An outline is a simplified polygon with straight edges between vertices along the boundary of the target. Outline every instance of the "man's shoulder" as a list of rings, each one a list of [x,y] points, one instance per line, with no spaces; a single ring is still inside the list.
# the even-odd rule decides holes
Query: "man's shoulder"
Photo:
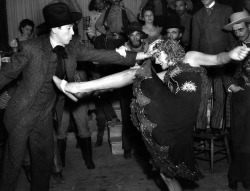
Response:
[[[206,8],[203,7],[201,8],[197,11],[194,13],[193,18],[197,17],[201,17],[200,16],[204,10]]]
[[[45,39],[48,39],[48,36],[42,35],[44,36],[35,37],[30,39],[23,42],[22,43],[22,47],[28,49],[32,49],[30,50],[34,49],[41,48],[43,43]]]
[[[228,5],[224,4],[223,4],[216,2],[216,6],[218,10],[219,9],[227,11],[233,11],[232,7]]]

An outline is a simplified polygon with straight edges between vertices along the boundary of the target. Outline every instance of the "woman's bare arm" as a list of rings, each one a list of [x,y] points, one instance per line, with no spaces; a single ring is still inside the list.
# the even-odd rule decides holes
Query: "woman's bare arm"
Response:
[[[53,79],[57,87],[63,92],[75,95],[75,97],[81,97],[86,93],[93,92],[91,91],[101,90],[114,89],[123,87],[132,83],[135,76],[135,74],[138,68],[133,68],[114,74],[101,78],[94,80],[83,82],[78,82],[66,83],[66,85],[64,80],[64,82],[55,76],[54,75]],[[64,84],[62,88],[62,86],[63,82]]]
[[[194,51],[187,52],[183,61],[186,63],[188,63],[192,66],[197,67],[202,65],[207,66],[211,66],[216,65],[225,64],[231,61],[231,60],[235,60],[240,61],[244,59],[248,54],[250,50],[249,48],[242,46],[238,46],[240,47],[237,47],[228,52],[218,53],[220,54],[215,55],[211,55],[198,52]]]

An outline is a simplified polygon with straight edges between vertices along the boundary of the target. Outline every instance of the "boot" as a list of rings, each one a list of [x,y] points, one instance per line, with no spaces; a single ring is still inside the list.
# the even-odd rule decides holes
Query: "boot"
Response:
[[[65,159],[66,145],[67,139],[66,138],[64,139],[58,139],[57,141],[58,145],[58,149],[61,161],[63,167],[65,167]]]
[[[32,181],[31,170],[31,165],[23,165],[23,168],[25,172],[26,177],[29,183],[30,182]]]
[[[91,137],[86,137],[88,138],[78,138],[80,149],[81,147],[81,151],[84,161],[85,159],[85,163],[88,169],[94,169],[95,167],[95,165],[92,160],[92,150],[91,141]]]
[[[98,147],[102,146],[103,142],[103,137],[101,136],[97,136],[97,140],[95,144],[96,147]]]
[[[56,183],[59,184],[65,184],[65,180],[62,174],[62,171],[58,172],[52,172],[52,176]]]

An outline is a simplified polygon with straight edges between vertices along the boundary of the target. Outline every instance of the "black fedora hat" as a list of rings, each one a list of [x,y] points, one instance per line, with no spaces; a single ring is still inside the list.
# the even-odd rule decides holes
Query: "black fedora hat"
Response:
[[[168,16],[167,15],[166,22],[164,29],[165,27],[165,31],[170,28],[176,28],[181,29],[179,30],[183,33],[185,31],[185,27],[180,24],[180,17],[177,15],[173,14]]]
[[[144,39],[148,37],[148,35],[144,32],[142,30],[142,25],[138,22],[134,21],[133,23],[132,21],[128,27],[123,29],[124,32],[128,33],[132,33],[136,31],[140,32],[142,35],[142,37],[140,38]]]
[[[58,27],[69,24],[73,24],[74,23],[82,18],[82,14],[78,12],[70,12],[70,10],[68,6],[64,3],[63,2],[59,2],[57,3],[53,3],[48,5],[43,8],[43,14],[45,22],[36,27],[39,28],[51,28]]]

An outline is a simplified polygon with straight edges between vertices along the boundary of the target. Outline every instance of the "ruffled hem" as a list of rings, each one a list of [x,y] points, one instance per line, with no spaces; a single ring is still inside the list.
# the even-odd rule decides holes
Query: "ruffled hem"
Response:
[[[132,100],[131,107],[131,116],[133,123],[138,129],[141,133],[145,144],[152,157],[155,167],[165,175],[165,176],[170,178],[175,177],[179,177],[188,179],[193,180],[200,180],[203,176],[199,170],[195,165],[195,170],[191,170],[185,163],[178,163],[178,164],[173,161],[169,155],[170,146],[159,146],[154,140],[152,136],[152,131],[157,125],[146,118],[144,114],[144,109],[146,105],[150,104],[150,99],[144,95],[141,89],[141,82],[146,79],[152,78],[151,64],[150,61],[146,61],[136,73],[136,78],[133,84],[133,90],[135,98]],[[198,68],[193,69],[192,67],[188,66],[184,71],[191,70],[195,72],[200,72],[202,76],[204,72],[203,68]],[[206,87],[202,87],[203,93]],[[167,74],[165,78],[167,81]],[[203,81],[205,78],[202,77]]]

